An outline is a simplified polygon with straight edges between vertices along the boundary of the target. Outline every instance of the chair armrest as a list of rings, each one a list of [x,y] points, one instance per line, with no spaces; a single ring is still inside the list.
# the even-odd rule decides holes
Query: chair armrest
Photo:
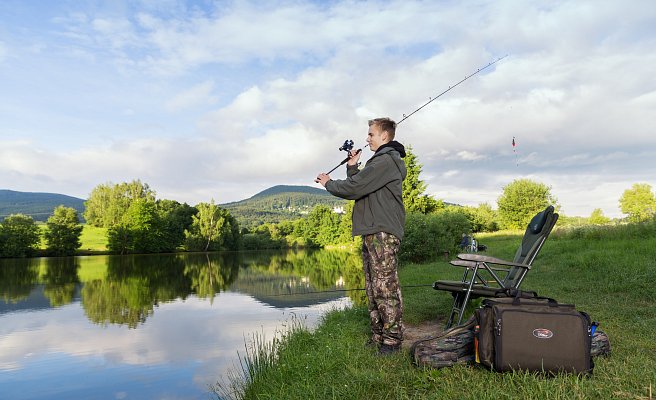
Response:
[[[522,268],[531,269],[529,265],[525,264],[502,260],[497,258],[476,254],[464,253],[462,254],[458,254],[457,258],[464,261],[473,262],[480,262],[501,265],[520,267]]]
[[[475,267],[477,263],[473,261],[469,261],[457,259],[455,260],[450,261],[450,264],[456,266],[468,268],[473,268]]]

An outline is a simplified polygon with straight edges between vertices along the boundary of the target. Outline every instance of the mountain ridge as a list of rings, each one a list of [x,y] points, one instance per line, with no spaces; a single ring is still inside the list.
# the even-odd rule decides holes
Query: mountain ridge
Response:
[[[7,216],[20,213],[30,216],[36,221],[46,221],[57,206],[62,205],[76,209],[81,216],[84,210],[84,199],[57,193],[37,192],[24,192],[5,189],[0,189],[0,221],[4,220]]]
[[[309,186],[285,185],[276,185],[259,192],[248,198],[218,205],[228,210],[239,222],[241,226],[251,228],[264,223],[276,223],[283,220],[299,218],[308,213],[315,206],[321,204],[333,207],[338,207],[344,205],[345,201],[333,196],[325,190]],[[52,214],[55,207],[62,205],[76,209],[81,217],[84,211],[84,199],[57,193],[33,192],[24,192],[5,189],[0,189],[0,221],[12,214],[23,214],[31,216],[35,221],[45,221]]]
[[[238,221],[241,226],[250,229],[264,223],[277,223],[284,220],[297,219],[308,213],[317,205],[325,205],[331,207],[343,207],[347,202],[332,195],[324,190],[308,186],[277,185],[257,193],[249,198],[235,202],[220,204],[220,206],[228,210]]]

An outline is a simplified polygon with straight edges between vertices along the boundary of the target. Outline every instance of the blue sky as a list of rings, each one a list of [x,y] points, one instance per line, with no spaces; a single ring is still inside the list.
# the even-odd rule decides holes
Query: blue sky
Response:
[[[656,186],[656,74],[656,4],[652,1],[332,1],[328,2],[168,1],[4,1],[0,3],[0,188],[25,191],[56,192],[85,198],[97,184],[142,179],[161,197],[195,204],[213,199],[219,203],[243,199],[276,184],[312,185],[316,173],[329,170],[345,156],[336,149],[348,138],[363,146],[369,117],[388,116],[397,120],[468,74],[505,54],[510,56],[445,95],[399,126],[397,140],[412,147],[419,158],[429,193],[450,202],[473,205],[485,202],[495,206],[503,187],[515,179],[529,178],[549,185],[567,215],[588,216],[595,207],[612,217],[622,216],[617,203],[623,191],[640,182]],[[517,156],[510,144],[515,136]],[[344,177],[341,170],[332,177]]]

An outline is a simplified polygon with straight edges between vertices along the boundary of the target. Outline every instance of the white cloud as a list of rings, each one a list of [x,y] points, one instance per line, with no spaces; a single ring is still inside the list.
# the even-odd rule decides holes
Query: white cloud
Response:
[[[165,106],[167,110],[175,112],[191,108],[197,106],[205,106],[217,103],[218,98],[212,95],[215,85],[212,80],[208,80],[175,95],[172,99],[167,102]]]
[[[457,153],[458,158],[459,158],[466,161],[473,161],[480,160],[485,158],[485,156],[478,154],[474,152],[464,150]]]

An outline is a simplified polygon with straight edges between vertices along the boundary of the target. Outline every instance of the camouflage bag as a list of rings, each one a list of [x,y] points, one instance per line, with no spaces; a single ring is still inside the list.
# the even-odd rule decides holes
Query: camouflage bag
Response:
[[[596,328],[592,334],[591,343],[591,349],[590,353],[591,357],[605,356],[609,356],[611,352],[611,348],[609,338],[607,334],[600,329]]]
[[[451,328],[440,335],[416,341],[411,347],[410,352],[414,362],[419,367],[425,367],[440,368],[447,367],[459,364],[473,364],[475,360],[474,345],[474,329],[476,322],[476,318],[472,317],[461,325]]]

